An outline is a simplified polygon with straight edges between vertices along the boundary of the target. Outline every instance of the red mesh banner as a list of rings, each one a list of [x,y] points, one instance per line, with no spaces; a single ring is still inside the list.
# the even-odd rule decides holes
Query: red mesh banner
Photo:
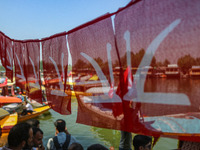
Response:
[[[13,55],[13,43],[10,39],[6,38],[5,39],[6,50],[5,53],[6,51],[5,56],[5,63],[4,65],[6,66],[4,66],[6,70],[6,76],[13,81],[13,60],[14,62],[13,58],[14,60]]]
[[[6,60],[5,62],[6,54],[6,48],[5,35],[4,37],[3,33],[0,32],[0,44],[1,56],[1,60],[2,66],[4,66],[5,68]]]
[[[72,64],[68,65],[68,52],[65,32],[48,38],[42,39],[42,53],[44,81],[48,103],[51,108],[62,114],[71,114],[71,96],[77,96],[78,108],[77,122],[88,125],[156,136],[163,136],[177,138],[184,140],[196,141],[200,142],[200,132],[199,128],[200,120],[200,103],[199,99],[200,95],[200,54],[199,50],[200,46],[200,0],[170,0],[164,1],[156,0],[130,1],[128,6],[117,11],[113,23],[110,14],[105,15],[68,32],[68,42],[71,54]],[[2,33],[0,33],[0,53],[2,65],[6,68],[6,75],[12,79],[12,60],[14,56],[16,85],[29,92],[29,97],[33,98],[40,102],[42,97],[41,90],[39,64],[40,66],[40,48],[39,41],[15,41],[13,42]]]
[[[116,94],[116,90],[118,86],[119,82],[119,74],[115,74],[114,69],[115,66],[118,65],[118,58],[115,46],[114,34],[113,29],[111,18],[108,18],[101,21],[95,23],[79,30],[68,35],[69,46],[72,58],[72,67],[73,87],[77,97],[78,103],[78,111],[77,122],[80,123],[99,127],[115,129],[121,129],[123,122],[122,117],[123,119],[121,98]],[[119,108],[118,113],[116,110],[115,108]],[[118,114],[122,116],[117,116],[117,112]]]
[[[40,44],[39,40],[34,40],[36,41],[32,41],[26,42],[26,44],[27,54],[25,58],[26,58],[26,74],[28,86],[28,96],[33,99],[41,103],[42,103],[42,100],[43,96],[42,96],[40,72]]]
[[[65,33],[61,33],[60,35],[56,35],[52,37],[45,39],[43,39],[42,44],[42,52],[43,66],[44,78],[45,82],[46,94],[49,106],[54,110],[62,114],[70,114],[71,112],[71,92],[69,87],[67,86],[66,88],[67,75],[68,55],[67,53],[68,51],[66,43],[66,38]]]
[[[18,41],[14,41],[16,42],[13,42],[14,55],[15,71],[15,76],[16,86],[20,87],[23,90],[28,90],[28,87],[26,83],[27,83],[26,81],[27,77],[26,70],[26,62],[25,62],[27,54],[26,45],[25,43]]]
[[[130,76],[132,72],[134,79],[131,84],[136,86],[128,88],[128,91],[124,93],[123,100],[127,102],[131,102],[134,110],[137,110],[139,122],[134,121],[136,124],[132,130],[135,132],[147,134],[162,134],[168,136],[178,137],[183,139],[199,141],[199,128],[197,125],[200,121],[199,107],[200,103],[199,98],[199,93],[200,81],[193,78],[200,78],[200,54],[199,50],[200,42],[200,28],[199,24],[200,18],[200,13],[199,9],[200,5],[200,1],[194,0],[190,1],[182,0],[170,0],[166,1],[153,0],[138,2],[118,13],[115,18],[115,29],[117,45],[123,70],[127,68],[131,68]],[[135,88],[137,92],[136,98],[133,93]]]

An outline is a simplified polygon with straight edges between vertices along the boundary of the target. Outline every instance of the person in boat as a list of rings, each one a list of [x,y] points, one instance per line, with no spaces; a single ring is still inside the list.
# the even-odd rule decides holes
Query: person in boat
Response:
[[[55,127],[56,130],[55,135],[54,137],[49,139],[47,145],[47,150],[56,150],[60,149],[60,150],[64,149],[68,149],[69,146],[73,143],[79,143],[76,139],[76,138],[70,135],[66,127],[66,123],[63,119],[59,119],[54,123]]]
[[[25,123],[20,123],[18,124],[17,124],[13,127],[11,129],[9,133],[7,141],[8,141],[7,145],[1,148],[3,149],[0,150],[18,150],[25,149],[25,146],[30,147],[32,147],[33,136],[33,132],[32,128],[29,124]]]
[[[33,129],[33,145],[32,150],[45,150],[44,146],[43,145],[43,131],[39,128],[35,127],[31,128]]]
[[[24,102],[24,98],[25,99],[23,95],[22,96],[22,92],[15,91],[15,93],[16,97],[20,98],[22,101],[23,102]]]
[[[140,135],[136,135],[133,140],[133,145],[135,150],[151,150],[152,148],[152,138],[150,136]]]
[[[21,115],[28,115],[26,114],[31,113],[32,115],[33,109],[33,108],[31,104],[26,101],[23,103],[25,103],[25,107],[22,112]]]

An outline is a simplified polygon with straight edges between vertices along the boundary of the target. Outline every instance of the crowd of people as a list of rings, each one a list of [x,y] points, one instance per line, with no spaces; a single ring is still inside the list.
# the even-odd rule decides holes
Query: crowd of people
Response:
[[[4,147],[0,148],[0,150],[45,150],[45,148],[43,144],[43,132],[40,128],[40,122],[36,119],[32,119],[25,122],[16,124],[10,131],[8,136],[7,143]],[[69,133],[66,126],[66,122],[62,119],[59,119],[54,122],[55,128],[55,136],[49,139],[46,147],[47,149],[48,150],[84,150],[83,146],[82,146],[76,138],[70,134]],[[151,150],[152,138],[148,136],[141,135],[137,135],[132,139],[132,134],[128,132],[121,131],[121,138],[120,143],[119,150],[131,150],[132,144],[135,150]],[[101,144],[93,144],[86,148],[89,150],[114,150],[114,147],[110,147],[109,149],[108,148]]]

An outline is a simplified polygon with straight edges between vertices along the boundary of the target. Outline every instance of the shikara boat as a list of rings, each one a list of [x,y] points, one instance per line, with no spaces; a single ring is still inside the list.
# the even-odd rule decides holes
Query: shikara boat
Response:
[[[22,115],[18,114],[18,122],[22,122],[36,117],[48,111],[50,108],[49,106],[41,106],[43,107],[36,108],[34,109],[32,114]]]
[[[0,119],[2,119],[10,114],[10,113],[2,108],[0,108]]]
[[[15,103],[21,103],[22,101],[20,98],[14,97],[0,96],[0,107],[1,107],[6,104]]]
[[[10,115],[8,111],[7,114],[4,118],[0,120],[0,125],[2,129],[1,128],[2,135],[0,137],[0,147],[3,147],[7,142],[7,138],[10,130],[13,126],[17,124],[17,121],[18,117],[17,113],[11,114]],[[2,114],[0,115],[1,117],[2,115]],[[1,110],[0,112],[2,112]]]
[[[8,133],[12,127],[16,124],[17,124],[18,117],[17,113],[15,113],[13,114],[7,115],[7,116],[0,120],[0,124],[2,129],[2,133]]]
[[[23,103],[10,103],[12,104],[4,105],[2,108],[12,114],[13,113],[17,112],[21,112],[23,109]]]

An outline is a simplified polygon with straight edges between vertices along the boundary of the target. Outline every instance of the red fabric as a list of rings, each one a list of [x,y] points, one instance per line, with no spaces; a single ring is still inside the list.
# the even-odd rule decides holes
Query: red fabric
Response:
[[[198,7],[200,6],[200,2],[196,0],[193,0],[189,2],[185,0],[175,0],[177,1],[169,0],[167,1],[152,0],[148,1],[140,1],[116,14],[115,21],[115,27],[116,41],[122,66],[124,68],[129,67],[134,68],[138,71],[134,80],[136,82],[137,94],[138,99],[132,100],[135,102],[141,102],[140,112],[144,115],[144,122],[141,122],[144,128],[139,128],[137,132],[145,134],[153,135],[155,130],[159,134],[168,135],[172,137],[177,138],[178,133],[187,133],[184,138],[189,140],[189,138],[198,136],[191,133],[199,134],[198,130],[190,131],[197,128],[194,122],[199,121],[199,116],[190,116],[195,119],[188,120],[175,115],[169,118],[175,122],[169,122],[168,117],[163,117],[166,115],[178,114],[199,111],[199,95],[197,90],[191,90],[198,85],[192,86],[195,81],[188,78],[186,80],[190,80],[190,86],[185,85],[178,77],[174,79],[158,80],[151,78],[149,80],[147,75],[142,78],[142,73],[139,71],[146,66],[153,66],[154,69],[158,66],[154,65],[152,56],[156,57],[156,62],[164,63],[165,60],[169,60],[169,64],[178,64],[179,58],[189,55],[195,59],[200,58],[199,47],[200,30],[199,26],[200,14]],[[153,116],[160,116],[157,118],[153,118]],[[136,131],[134,127],[133,131]],[[188,114],[185,116],[189,117]]]
[[[6,37],[5,36],[3,33],[0,33],[0,44],[1,56],[0,54],[1,58],[2,65],[6,70],[6,76],[13,81],[13,45],[11,39],[10,39]]]
[[[40,103],[42,103],[42,97],[43,99],[41,87],[40,69],[40,42],[37,40],[33,41],[26,42],[27,54],[25,58],[27,63],[26,66],[26,74],[28,86],[28,96],[33,99]]]
[[[116,93],[121,97],[122,101],[121,105],[122,109],[119,108],[119,105],[118,108],[118,115],[121,110],[121,114],[123,114],[124,117],[123,117],[121,130],[129,132],[138,132],[139,129],[137,128],[142,128],[142,127],[139,121],[139,113],[141,105],[140,103],[132,103],[134,102],[130,99],[131,100],[124,100],[125,93],[126,94],[127,94],[129,90],[129,88],[131,88],[133,89],[133,97],[131,98],[137,98],[137,91],[134,83],[133,82],[133,77],[131,72],[130,67],[127,67],[127,68],[123,74],[123,75],[120,81],[118,86],[117,91]],[[131,87],[130,86],[131,84]]]
[[[14,54],[15,71],[15,76],[16,86],[18,86],[22,89],[24,90],[28,90],[28,87],[26,83],[27,83],[26,78],[27,80],[26,66],[26,62],[25,62],[27,54],[26,45],[25,43],[18,41],[20,42],[17,41],[13,42]]]
[[[5,53],[6,49],[6,43],[5,39],[6,39],[4,35],[2,34],[4,33],[0,33],[0,44],[1,56],[1,60],[2,66],[4,66],[5,68],[6,62],[5,60],[6,56],[6,51]]]
[[[72,72],[68,76],[73,75],[72,83],[65,84],[67,80],[67,65],[68,59],[65,32],[42,40],[42,48],[45,84],[47,97],[48,102],[52,109],[62,114],[71,114],[71,94],[70,88],[72,84],[78,100],[78,115],[77,122],[88,125],[156,136],[157,137],[163,136],[177,138],[183,140],[200,141],[198,124],[200,123],[199,104],[199,91],[200,83],[196,80],[189,78],[180,80],[180,76],[184,78],[188,75],[190,70],[185,71],[193,65],[199,65],[200,55],[199,50],[200,28],[199,24],[200,18],[200,0],[168,0],[166,1],[154,0],[142,1],[135,1],[134,5],[130,5],[124,9],[120,9],[114,17],[114,27],[110,18],[107,18],[109,14],[87,24],[70,31],[68,37],[68,42],[72,57]],[[15,55],[15,62],[16,84],[24,89],[31,90],[27,83],[30,77],[34,77],[33,72],[30,71],[30,63],[28,59],[29,53],[36,53],[38,57],[38,43],[33,45],[26,42],[15,42],[13,43]],[[157,74],[148,74],[148,70],[154,69],[158,67],[165,67],[169,64],[178,64],[185,63],[188,59],[181,60],[185,57],[193,58],[190,62],[183,65],[182,73],[174,79],[168,79],[169,75],[166,73],[160,77],[168,77],[162,79],[154,78]],[[1,60],[4,67],[8,64],[7,49],[10,50],[12,46],[3,34],[0,35]],[[37,47],[37,51],[33,51],[32,46]],[[34,62],[38,61],[32,57]]]
[[[13,60],[14,62],[13,53],[13,45],[11,40],[7,38],[5,38],[6,49],[5,60],[5,66],[4,66],[6,70],[6,76],[13,81]]]
[[[118,121],[114,114],[113,105],[117,103],[121,103],[120,97],[116,95],[116,90],[118,83],[119,76],[114,74],[113,69],[118,61],[117,52],[116,52],[114,36],[113,28],[111,18],[108,18],[91,25],[81,29],[68,35],[69,46],[72,58],[73,77],[74,87],[78,101],[78,111],[77,122],[80,123],[99,127],[115,129],[121,129],[121,125],[120,118]],[[95,78],[96,75],[99,78]],[[80,96],[84,94],[86,96]]]
[[[67,71],[68,59],[66,41],[66,37],[67,36],[63,35],[62,36],[58,36],[52,37],[45,39],[43,39],[42,44],[42,50],[43,50],[42,54],[43,64],[44,78],[45,82],[46,94],[49,106],[54,110],[62,114],[71,114],[71,93],[70,88],[66,88],[66,84],[64,84],[67,80]]]

